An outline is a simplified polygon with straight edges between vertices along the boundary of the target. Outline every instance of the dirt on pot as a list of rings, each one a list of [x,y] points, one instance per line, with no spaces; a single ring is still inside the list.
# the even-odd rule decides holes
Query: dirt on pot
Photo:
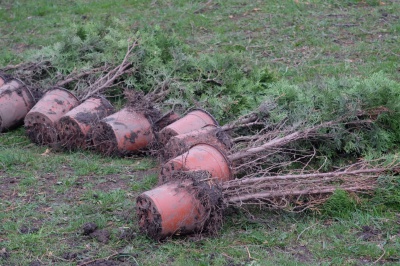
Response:
[[[172,158],[174,158],[188,151],[192,147],[198,144],[202,143],[206,143],[215,147],[216,147],[225,153],[227,153],[232,146],[232,143],[229,135],[218,127],[212,126],[207,126],[201,129],[178,135],[171,137],[160,154],[162,155],[162,161],[166,161]]]
[[[201,143],[192,147],[186,152],[170,160],[162,166],[161,173],[159,177],[159,182],[164,183],[173,180],[174,172],[187,171],[193,171],[204,170],[209,172],[211,176],[220,182],[228,181],[232,178],[233,174],[230,163],[230,161],[223,150],[218,149],[218,148],[208,144]]]
[[[2,72],[0,72],[0,87],[7,83],[13,79],[12,76],[9,75]]]
[[[35,104],[35,100],[29,89],[21,82],[17,80],[12,79],[4,85],[0,87],[0,132],[11,129],[22,124],[23,120],[27,114]]]
[[[126,99],[127,99],[128,103],[126,107],[128,110],[139,113],[143,114],[149,121],[152,124],[153,128],[153,130],[157,130],[157,128],[154,128],[156,121],[159,121],[162,116],[161,112],[154,105],[150,100],[142,91],[132,90],[125,90],[124,93]]]
[[[204,110],[200,109],[193,109],[184,116],[178,120],[165,127],[159,132],[158,137],[159,141],[164,145],[166,145],[171,137],[178,135],[187,133],[192,131],[197,130],[210,125],[219,126],[218,122],[215,119],[211,114]]]
[[[92,127],[99,123],[101,119],[111,114],[115,111],[113,106],[104,97],[92,97],[67,113],[58,121],[57,126],[61,147],[70,150],[78,148],[86,148],[92,146],[91,137],[89,133]]]
[[[206,233],[213,234],[219,231],[222,224],[222,214],[223,206],[222,193],[218,185],[211,181],[207,182],[204,180],[210,180],[210,174],[206,171],[198,171],[194,172],[181,172],[174,174],[175,181],[168,183],[149,191],[143,193],[137,199],[137,215],[141,232],[146,234],[153,239],[160,240],[175,235],[182,235],[192,233]]]
[[[129,108],[125,108],[101,120],[97,126],[93,127],[90,133],[93,140],[93,148],[100,153],[106,155],[123,156],[140,152],[150,144],[154,139],[153,129],[151,123],[144,114],[136,112]]]
[[[62,88],[54,88],[47,91],[44,95],[29,112],[24,119],[27,136],[35,143],[41,145],[56,145],[58,142],[58,132],[56,127],[57,123],[62,116],[79,104],[79,100],[69,91]]]
[[[171,111],[165,114],[156,121],[155,122],[154,124],[155,128],[154,130],[158,132],[159,131],[170,124],[180,119],[180,116],[176,113],[173,111]]]

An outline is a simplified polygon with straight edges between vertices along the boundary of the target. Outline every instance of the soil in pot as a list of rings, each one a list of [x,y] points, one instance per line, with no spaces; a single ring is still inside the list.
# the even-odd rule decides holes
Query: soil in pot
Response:
[[[91,136],[88,134],[91,128],[96,125],[105,117],[112,114],[115,110],[109,101],[102,97],[91,97],[67,113],[58,121],[57,126],[61,147],[65,149],[72,150],[77,148],[81,148],[83,149],[92,146]]]
[[[61,88],[53,88],[45,93],[41,99],[36,104],[27,115],[24,122],[28,137],[35,143],[42,145],[54,145],[58,143],[58,135],[56,127],[56,124],[63,115],[79,104],[79,100],[69,91]]]

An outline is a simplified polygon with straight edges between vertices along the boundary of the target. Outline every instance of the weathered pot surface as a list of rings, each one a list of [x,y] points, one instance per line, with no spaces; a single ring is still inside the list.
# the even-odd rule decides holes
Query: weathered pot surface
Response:
[[[181,186],[178,182],[167,183],[151,190],[143,193],[138,197],[136,207],[140,230],[149,236],[155,239],[162,239],[174,235],[178,235],[190,233],[201,230],[204,223],[206,214],[204,206],[201,203],[191,192],[179,186]]]
[[[225,153],[229,150],[232,145],[232,143],[229,135],[224,132],[217,127],[212,125],[213,126],[206,126],[201,129],[178,135],[171,137],[165,147],[162,151],[163,156],[163,160],[168,160],[176,157],[188,151],[192,147],[198,144],[206,143],[215,147]]]
[[[218,122],[212,117],[212,115],[205,111],[200,109],[195,109],[184,116],[178,120],[163,128],[159,133],[159,140],[164,146],[168,142],[171,137],[174,136],[190,132],[194,130],[200,129],[208,125],[214,125],[218,126]]]
[[[211,176],[222,182],[230,180],[232,177],[232,172],[230,167],[230,163],[228,159],[223,152],[216,148],[208,144],[197,144],[191,148],[183,154],[172,159],[163,165],[161,172],[160,178],[160,182],[163,183],[170,180],[176,171],[190,171],[205,170],[209,172]]]
[[[33,96],[29,89],[21,82],[17,80],[12,80],[0,87],[0,132],[7,130],[22,124],[23,120],[29,111],[34,105],[35,101]]]
[[[103,97],[91,97],[61,117],[57,124],[57,128],[59,133],[60,141],[61,146],[68,149],[79,148],[85,148],[90,142],[88,135],[91,128],[99,123],[102,118],[112,114],[115,110],[111,103]]]
[[[53,88],[45,93],[41,99],[36,104],[27,115],[24,120],[28,135],[34,143],[43,144],[51,144],[56,142],[57,140],[56,124],[63,115],[79,104],[79,100],[69,91],[62,88]]]
[[[92,129],[93,142],[94,148],[102,154],[124,155],[136,152],[141,150],[150,144],[154,140],[154,136],[152,126],[148,119],[142,114],[129,109],[130,108],[125,108],[101,120],[99,124]]]

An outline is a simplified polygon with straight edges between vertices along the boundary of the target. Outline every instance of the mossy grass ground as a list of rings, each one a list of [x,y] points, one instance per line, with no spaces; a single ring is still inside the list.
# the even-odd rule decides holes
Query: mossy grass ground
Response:
[[[357,265],[380,263],[398,265],[400,258],[400,223],[399,206],[386,204],[388,195],[380,192],[371,200],[337,192],[326,205],[319,210],[301,214],[293,214],[255,209],[249,211],[231,209],[226,213],[221,233],[215,237],[192,236],[175,238],[159,244],[140,234],[135,218],[135,197],[157,184],[158,163],[150,158],[138,157],[119,159],[102,157],[90,152],[82,151],[67,153],[46,151],[46,147],[35,146],[26,138],[23,128],[0,134],[0,265],[78,265],[86,260],[109,259],[110,265]],[[258,66],[266,66],[274,72],[277,78],[302,87],[324,87],[329,80],[344,80],[356,77],[363,79],[382,71],[391,79],[400,81],[400,3],[396,1],[355,0],[337,1],[245,1],[241,0],[223,1],[94,1],[2,0],[0,6],[0,66],[19,63],[23,52],[49,45],[60,40],[68,27],[91,24],[110,24],[116,18],[130,25],[132,32],[145,28],[158,28],[174,36],[189,46],[193,53],[230,55],[239,51],[244,58],[257,61]],[[82,225],[92,221],[104,235],[86,236],[82,234]]]

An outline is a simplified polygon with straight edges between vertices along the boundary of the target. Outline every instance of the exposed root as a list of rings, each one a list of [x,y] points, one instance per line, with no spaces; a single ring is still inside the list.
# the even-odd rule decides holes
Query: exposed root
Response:
[[[114,155],[115,156],[119,156],[123,155],[118,151],[118,144],[117,139],[111,126],[105,122],[100,121],[102,122],[99,123],[90,130],[89,135],[93,142],[93,144],[92,148],[99,152],[99,153],[110,156]]]
[[[40,81],[50,76],[54,69],[49,61],[42,61],[38,62],[27,62],[15,65],[8,65],[0,70],[8,73],[15,78],[22,80],[29,86],[37,87],[39,85]]]
[[[125,97],[128,101],[128,103],[127,108],[132,111],[144,114],[151,124],[153,125],[153,129],[157,131],[157,128],[154,128],[155,126],[155,122],[159,120],[162,116],[160,110],[157,109],[154,105],[149,99],[148,95],[145,95],[143,92],[134,90],[126,90],[124,91]]]
[[[7,83],[13,79],[12,76],[7,74],[0,71],[0,87],[6,83]]]
[[[371,124],[372,120],[361,120],[348,122],[338,121],[331,121],[303,129],[297,130],[276,130],[248,137],[245,143],[236,142],[228,157],[234,166],[234,171],[238,176],[253,177],[257,177],[267,175],[272,171],[278,170],[295,163],[302,163],[305,169],[316,156],[316,149],[312,146],[312,142],[331,141],[335,138],[335,135],[330,133],[332,131],[341,131],[346,134],[352,134],[350,130],[346,129],[345,126],[353,125],[360,126],[367,126]],[[307,143],[308,149],[298,149],[300,143]]]
[[[59,134],[60,143],[61,147],[65,149],[72,150],[78,148],[84,148],[92,146],[92,136],[89,134],[87,134],[93,127],[99,123],[101,119],[111,114],[115,111],[113,106],[103,97],[97,97],[91,100],[85,105],[86,101],[80,106],[79,106],[71,113],[67,116],[63,116],[58,123],[57,127]],[[89,108],[94,105],[98,107],[96,107],[91,109]]]
[[[84,148],[90,145],[90,140],[86,139],[86,135],[82,131],[78,123],[70,117],[62,117],[58,123],[57,129],[59,134],[60,144],[63,149],[72,150],[79,148]]]
[[[30,126],[25,126],[27,136],[29,137],[31,141],[39,145],[46,145],[58,147],[58,133],[56,128],[52,125],[37,123],[34,124]]]

